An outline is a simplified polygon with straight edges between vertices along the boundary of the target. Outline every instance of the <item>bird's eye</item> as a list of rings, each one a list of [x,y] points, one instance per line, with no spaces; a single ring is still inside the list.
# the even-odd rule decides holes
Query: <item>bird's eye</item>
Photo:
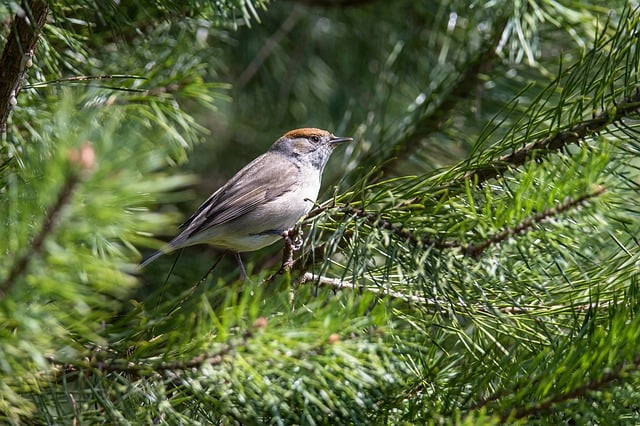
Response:
[[[315,143],[318,143],[320,141],[320,137],[316,135],[312,135],[310,138],[311,141]]]

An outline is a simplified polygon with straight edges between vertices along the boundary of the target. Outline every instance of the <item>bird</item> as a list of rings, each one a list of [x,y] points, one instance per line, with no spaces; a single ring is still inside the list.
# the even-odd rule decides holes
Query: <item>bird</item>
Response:
[[[203,243],[221,249],[233,252],[244,277],[246,272],[239,253],[254,251],[277,242],[305,215],[311,210],[318,196],[321,185],[322,174],[331,154],[338,145],[354,140],[353,138],[336,136],[325,130],[314,128],[300,128],[285,133],[264,153],[245,166],[201,204],[191,216],[180,226],[181,230],[168,244],[145,259],[141,264],[143,268],[161,256],[181,248]]]

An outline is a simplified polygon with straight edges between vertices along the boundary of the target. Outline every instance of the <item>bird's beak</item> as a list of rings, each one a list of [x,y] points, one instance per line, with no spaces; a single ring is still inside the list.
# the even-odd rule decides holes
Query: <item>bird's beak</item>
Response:
[[[332,136],[329,142],[334,146],[343,143],[348,142],[353,140],[353,138],[349,137],[344,137]]]

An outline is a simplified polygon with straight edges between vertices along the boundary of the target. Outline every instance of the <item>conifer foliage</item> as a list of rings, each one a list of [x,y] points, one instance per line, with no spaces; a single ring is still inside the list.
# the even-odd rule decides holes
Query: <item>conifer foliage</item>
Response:
[[[640,127],[640,11],[624,2],[527,1],[451,2],[316,0],[271,3],[262,0],[121,2],[21,0],[0,3],[0,199],[0,422],[18,424],[423,424],[638,424],[640,420],[640,316]],[[325,174],[321,201],[297,227],[305,242],[299,252],[280,245],[243,255],[250,276],[242,282],[232,257],[225,258],[205,276],[219,254],[203,246],[187,248],[181,256],[167,255],[143,270],[138,265],[143,255],[161,246],[190,212],[225,180],[287,130],[306,126],[322,127],[356,140],[334,155]]]

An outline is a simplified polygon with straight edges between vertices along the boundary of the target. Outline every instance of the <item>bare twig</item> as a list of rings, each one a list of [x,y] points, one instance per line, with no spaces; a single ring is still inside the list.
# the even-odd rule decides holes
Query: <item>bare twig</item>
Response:
[[[307,272],[299,279],[299,284],[312,283],[339,291],[343,290],[361,293],[368,293],[403,301],[409,303],[414,303],[426,306],[451,306],[452,304],[460,310],[468,311],[473,310],[478,312],[493,313],[499,313],[509,315],[528,315],[533,313],[540,314],[544,312],[554,312],[560,310],[566,310],[574,312],[584,312],[598,308],[605,308],[611,304],[607,302],[603,303],[594,302],[578,305],[552,305],[548,306],[540,305],[518,306],[490,306],[477,303],[472,304],[468,304],[458,300],[454,303],[450,300],[430,298],[413,294],[409,294],[394,290],[378,287],[359,285],[340,279],[327,277]],[[444,313],[448,314],[450,310],[445,310]]]
[[[302,277],[299,283],[303,284],[307,282],[311,282],[319,284],[323,286],[327,286],[335,290],[343,290],[356,291],[361,293],[366,292],[380,295],[402,300],[406,302],[410,302],[428,305],[434,305],[439,304],[437,300],[415,295],[411,295],[379,287],[359,286],[348,281],[335,278],[326,277],[307,272]]]

